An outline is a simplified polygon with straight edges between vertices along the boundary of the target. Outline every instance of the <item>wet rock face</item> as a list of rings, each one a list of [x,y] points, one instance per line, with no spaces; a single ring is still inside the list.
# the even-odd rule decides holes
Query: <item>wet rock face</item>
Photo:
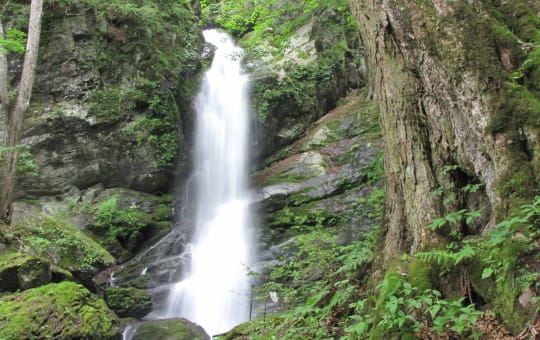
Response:
[[[118,13],[118,8],[104,2],[74,1],[47,3],[43,19],[43,31],[33,93],[29,109],[25,117],[23,143],[29,145],[31,158],[36,164],[37,177],[23,176],[19,179],[18,197],[32,197],[63,194],[73,188],[81,190],[100,182],[107,187],[121,187],[147,192],[169,192],[175,164],[182,170],[188,157],[181,151],[185,147],[182,121],[189,130],[192,93],[197,84],[197,75],[200,69],[199,54],[202,45],[195,17],[188,5],[164,3],[156,4],[165,8],[155,13],[165,13],[172,6],[178,11],[156,21],[152,13],[133,14],[134,18]],[[11,53],[8,57],[11,87],[15,90],[21,70],[22,56]],[[22,15],[15,9],[20,5],[10,4],[6,6],[6,27],[13,27]],[[5,110],[0,106],[0,123],[4,122]],[[181,24],[174,16],[182,16]],[[160,58],[156,56],[155,50],[160,50]],[[147,25],[145,20],[152,21],[153,25]],[[160,39],[153,37],[159,31]],[[176,30],[183,30],[181,36]]]
[[[154,160],[151,148],[147,145],[138,145],[121,133],[121,125],[109,125],[105,124],[93,125],[82,119],[75,117],[51,119],[26,131],[22,142],[32,146],[32,154],[35,161],[38,165],[38,176],[23,176],[19,182],[19,190],[30,196],[41,196],[62,194],[73,188],[86,188],[102,182],[106,187],[123,187],[146,192],[169,191],[168,184],[172,177],[170,173],[159,168]]]
[[[189,253],[185,248],[189,240],[188,233],[177,225],[172,231],[151,247],[140,253],[133,259],[123,264],[114,270],[114,284],[123,287],[130,286],[141,288],[151,289],[162,286],[166,286],[180,280],[185,265],[189,264]],[[155,294],[160,295],[162,290],[157,289]],[[159,309],[160,302],[155,307]]]
[[[248,65],[252,75],[253,99],[257,117],[254,127],[256,131],[253,136],[257,149],[258,157],[263,158],[298,139],[316,120],[335,107],[338,99],[346,95],[347,91],[364,86],[364,72],[359,52],[359,43],[357,35],[347,30],[343,13],[338,13],[330,9],[326,9],[300,27],[290,39],[290,47],[280,56],[273,56],[269,52],[261,59],[252,60],[248,52]],[[328,26],[338,27],[329,31]],[[341,48],[347,46],[346,50]]]
[[[378,122],[376,104],[367,98],[367,90],[353,91],[344,99],[340,105],[313,124],[305,135],[286,148],[284,152],[277,153],[267,160],[269,165],[255,175],[256,190],[256,210],[259,214],[258,261],[257,269],[262,273],[256,285],[264,281],[266,274],[275,266],[289,261],[297,256],[295,244],[297,236],[319,227],[325,229],[335,229],[339,244],[349,244],[353,241],[363,239],[379,221],[384,193],[382,189],[383,168],[382,163],[382,151],[383,147]],[[253,313],[263,315],[267,310],[280,309],[279,305],[268,299],[267,295],[258,296],[263,303],[255,304]]]

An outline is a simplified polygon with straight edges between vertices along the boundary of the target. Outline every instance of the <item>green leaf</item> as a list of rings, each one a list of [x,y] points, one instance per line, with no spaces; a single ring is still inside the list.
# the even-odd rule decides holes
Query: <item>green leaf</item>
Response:
[[[434,305],[428,310],[430,315],[433,320],[437,314],[440,310],[442,306],[439,304],[435,304],[437,305]]]
[[[481,278],[484,279],[491,277],[494,272],[495,271],[491,268],[487,267],[488,268],[484,268],[482,274]]]

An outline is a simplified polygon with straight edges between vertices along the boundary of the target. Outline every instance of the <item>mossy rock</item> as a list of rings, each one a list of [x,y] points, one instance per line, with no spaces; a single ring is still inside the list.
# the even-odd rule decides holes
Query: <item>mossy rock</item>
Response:
[[[247,322],[239,325],[233,328],[233,329],[222,335],[219,335],[219,339],[222,340],[233,340],[239,338],[248,337],[253,331],[254,333],[253,326],[256,322]]]
[[[51,270],[51,264],[42,258],[34,257],[18,253],[6,253],[0,257],[0,291],[8,291],[13,292],[17,290],[25,290],[49,283],[52,277]]]
[[[105,293],[104,298],[109,307],[116,312],[119,317],[126,318],[124,317],[133,318],[142,318],[152,310],[152,303],[151,298],[147,291],[131,287],[127,288],[123,288],[109,287],[104,290]]]
[[[105,302],[91,293],[81,285],[71,282],[64,282],[56,284],[54,283],[9,295],[0,298],[0,339],[8,340],[23,339],[121,339],[121,333],[117,316],[106,306]]]
[[[90,228],[99,243],[105,247],[122,262],[130,259],[138,252],[154,243],[172,229],[172,222],[174,211],[172,195],[159,196],[120,188],[106,189],[96,198],[89,209],[94,213],[93,224]]]
[[[162,340],[210,340],[210,338],[203,328],[185,319],[179,318],[174,319],[154,320],[143,322],[138,328],[132,339],[133,340],[161,339]]]
[[[48,260],[53,264],[72,272],[85,272],[96,273],[100,270],[110,266],[116,261],[105,249],[82,232],[67,222],[49,217],[35,219],[12,227],[0,227],[0,231],[11,244],[16,244],[21,250],[26,255],[44,258]]]

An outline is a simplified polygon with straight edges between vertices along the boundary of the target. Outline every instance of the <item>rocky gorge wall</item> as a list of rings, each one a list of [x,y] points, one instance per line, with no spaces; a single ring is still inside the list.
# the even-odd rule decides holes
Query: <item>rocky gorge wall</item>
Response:
[[[181,4],[174,8],[155,8],[144,13],[144,8],[127,10],[124,5],[97,1],[70,1],[65,3],[52,2],[45,5],[42,39],[33,100],[25,121],[24,143],[31,146],[38,176],[24,176],[19,181],[20,194],[27,196],[59,195],[75,187],[80,190],[99,183],[109,187],[123,187],[148,192],[167,192],[174,175],[173,168],[185,144],[181,123],[191,112],[189,101],[197,84],[197,74],[200,69],[199,57],[202,45],[196,19],[191,8]],[[24,19],[25,6],[13,4],[6,12],[14,18],[21,14],[20,21],[8,21],[7,28],[17,28]],[[20,57],[12,54],[10,58],[10,74],[14,86],[17,82]]]
[[[192,117],[191,99],[197,88],[199,75],[211,54],[203,53],[196,4],[129,1],[72,0],[46,3],[35,90],[25,123],[23,142],[28,145],[35,174],[27,173],[20,176],[13,226],[3,228],[0,240],[0,288],[5,282],[9,289],[2,288],[10,308],[0,310],[0,324],[6,324],[16,310],[26,314],[12,300],[33,301],[34,295],[50,291],[53,306],[63,306],[56,295],[73,294],[94,305],[94,296],[86,291],[102,294],[102,286],[113,284],[151,289],[154,305],[159,305],[162,296],[156,287],[175,281],[180,273],[177,258],[172,257],[170,263],[156,262],[156,252],[161,256],[181,254],[188,235],[182,227],[173,228],[173,218],[188,203],[174,198],[175,183],[187,180],[189,169]],[[362,59],[355,31],[346,25],[346,12],[325,8],[299,26],[290,42],[294,48],[285,55],[260,57],[252,50],[247,53],[246,67],[253,76],[253,147],[258,153],[257,158],[269,167],[256,175],[264,228],[259,246],[270,266],[281,253],[280,244],[295,235],[289,232],[294,223],[290,211],[307,216],[306,226],[318,223],[313,216],[325,215],[328,220],[346,219],[351,226],[342,232],[343,242],[363,237],[371,219],[350,209],[363,194],[368,195],[380,181],[365,174],[363,169],[379,168],[381,142],[377,139],[375,111],[355,89],[363,85]],[[110,307],[121,317],[129,304],[148,305],[149,295],[143,291],[104,291],[108,306],[89,312],[90,319],[102,315],[112,322],[89,337],[115,337],[120,328],[117,319],[110,315]],[[7,28],[24,29],[27,6],[14,2],[6,6]],[[42,275],[30,280],[18,279],[37,258],[44,259],[38,269]],[[360,112],[351,104],[320,121],[348,93],[352,96],[344,102],[364,103]],[[16,86],[21,55],[9,54],[12,87]],[[18,252],[28,256],[9,264]],[[149,310],[141,307],[134,317],[140,317]],[[16,333],[16,328],[7,328],[2,336]],[[14,296],[15,285],[26,292]],[[74,281],[84,286],[64,284],[63,281]],[[68,323],[54,328],[72,328]],[[376,190],[375,199],[380,200],[380,190]],[[367,127],[360,123],[364,119],[370,122]],[[91,236],[89,241],[78,229]],[[158,241],[172,230],[169,238]],[[70,315],[66,320],[79,322]]]

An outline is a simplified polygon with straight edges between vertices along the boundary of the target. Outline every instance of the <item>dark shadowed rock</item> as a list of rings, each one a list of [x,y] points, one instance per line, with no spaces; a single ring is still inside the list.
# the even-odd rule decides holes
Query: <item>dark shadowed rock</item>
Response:
[[[50,266],[50,263],[41,258],[33,257],[17,253],[8,253],[1,257],[0,262],[0,291],[8,291],[12,292],[18,290],[24,290],[36,287],[50,282],[52,277]]]

